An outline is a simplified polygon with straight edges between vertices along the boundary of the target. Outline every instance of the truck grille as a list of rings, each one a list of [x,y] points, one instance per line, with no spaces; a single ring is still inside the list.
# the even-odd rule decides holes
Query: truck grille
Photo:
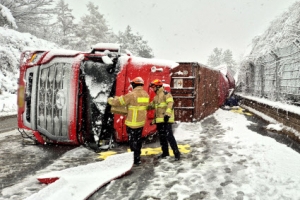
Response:
[[[41,66],[40,71],[40,76],[38,84],[37,115],[37,126],[39,131],[44,134],[51,139],[59,140],[60,139],[64,140],[68,138],[68,106],[67,104],[69,96],[71,73],[71,64],[67,63],[56,63],[49,66]]]

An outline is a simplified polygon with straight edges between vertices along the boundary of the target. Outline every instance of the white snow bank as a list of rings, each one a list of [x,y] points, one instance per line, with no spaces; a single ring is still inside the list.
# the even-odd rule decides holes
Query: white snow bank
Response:
[[[4,94],[0,94],[0,117],[3,116],[13,115],[17,114],[17,95],[15,94],[9,94],[11,93],[4,92]]]
[[[53,183],[27,198],[27,200],[34,200],[41,199],[46,200],[61,199],[80,200],[85,199],[92,194],[98,189],[104,185],[112,180],[117,178],[123,175],[131,169],[133,165],[133,152],[129,152],[127,153],[119,154],[108,157],[106,160],[81,166],[70,168],[60,171],[56,171],[48,173],[38,177],[38,179],[44,180],[45,179],[59,177],[59,179]]]
[[[270,106],[276,109],[280,109],[288,111],[292,113],[294,113],[300,115],[300,107],[284,103],[275,101],[271,101],[267,99],[251,96],[244,95],[239,93],[236,94],[244,98],[256,101],[260,103],[262,103]]]

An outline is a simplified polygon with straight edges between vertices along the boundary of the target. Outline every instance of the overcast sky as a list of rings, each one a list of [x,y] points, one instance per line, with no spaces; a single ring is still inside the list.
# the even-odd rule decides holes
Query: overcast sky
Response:
[[[288,9],[296,0],[79,0],[81,1],[68,0],[64,1],[69,4],[69,8],[73,9],[73,15],[78,19],[87,12],[86,5],[89,1],[94,2],[99,8],[99,12],[103,14],[109,25],[116,34],[119,31],[124,31],[127,25],[130,25],[133,31],[142,35],[152,49],[156,58],[173,60],[179,62],[185,61],[192,62],[197,61],[201,63],[206,64],[208,57],[216,46],[224,50],[229,49],[233,52],[233,55],[236,60],[243,54],[253,38],[258,35],[262,34],[268,27],[271,21]]]

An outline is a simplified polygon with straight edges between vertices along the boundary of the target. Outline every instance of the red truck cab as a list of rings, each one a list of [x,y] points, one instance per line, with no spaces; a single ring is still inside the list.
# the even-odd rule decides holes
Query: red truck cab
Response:
[[[123,117],[119,115],[113,115],[110,111],[110,107],[107,103],[107,98],[111,96],[121,96],[131,91],[130,80],[137,76],[141,76],[145,81],[145,90],[149,92],[152,99],[154,96],[153,91],[149,90],[148,86],[153,79],[158,78],[164,80],[166,84],[170,84],[170,68],[177,66],[176,62],[142,58],[125,55],[121,55],[119,45],[113,44],[98,44],[93,47],[92,52],[82,52],[66,50],[50,50],[24,51],[21,57],[18,96],[18,126],[21,133],[27,135],[31,132],[39,143],[48,143],[69,144],[76,145],[93,143],[98,144],[100,139],[113,138],[118,142],[122,142],[127,141],[127,135]],[[149,125],[153,118],[153,112],[149,111],[148,119],[143,132],[143,138],[155,133],[156,129],[155,125]]]
[[[20,72],[18,94],[18,124],[19,130],[23,136],[27,136],[42,144],[48,143],[78,145],[84,144],[98,148],[101,142],[106,140],[120,142],[126,142],[128,139],[124,122],[125,116],[111,113],[111,107],[107,103],[107,98],[124,95],[132,90],[130,83],[132,79],[138,76],[142,77],[145,83],[144,88],[150,94],[150,101],[154,98],[155,94],[149,86],[150,82],[155,79],[161,79],[164,83],[164,87],[172,93],[174,100],[175,120],[179,122],[193,122],[198,121],[211,114],[223,105],[228,95],[235,87],[234,79],[230,73],[224,74],[219,70],[213,69],[199,63],[191,62],[178,63],[173,61],[144,58],[121,54],[119,44],[98,44],[93,46],[91,52],[83,52],[68,50],[30,50],[22,52],[20,63]],[[146,124],[143,130],[142,136],[147,137],[156,133],[156,125],[151,124],[154,117],[154,111],[148,111]]]

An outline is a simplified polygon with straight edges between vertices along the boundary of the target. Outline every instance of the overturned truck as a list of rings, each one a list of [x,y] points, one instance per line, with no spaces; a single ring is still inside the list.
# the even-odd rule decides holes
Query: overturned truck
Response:
[[[152,80],[157,78],[164,81],[164,87],[173,94],[175,115],[176,121],[187,122],[198,121],[211,114],[224,104],[226,99],[235,85],[233,77],[229,72],[223,73],[218,70],[211,69],[199,63],[188,62],[180,63],[165,60],[141,58],[129,55],[121,54],[119,44],[98,44],[93,46],[91,52],[83,52],[67,50],[30,50],[22,52],[20,63],[20,72],[18,94],[18,122],[19,132],[25,137],[29,137],[42,144],[51,143],[57,144],[86,145],[96,147],[107,144],[102,142],[126,142],[128,138],[124,121],[125,117],[117,112],[113,114],[111,108],[107,103],[107,98],[126,94],[132,90],[130,82],[134,77],[139,76],[143,78],[145,82],[144,89],[149,92],[150,102],[156,94],[148,87]],[[156,125],[150,124],[155,115],[154,111],[148,111],[146,123],[142,136],[147,137],[156,133]]]

